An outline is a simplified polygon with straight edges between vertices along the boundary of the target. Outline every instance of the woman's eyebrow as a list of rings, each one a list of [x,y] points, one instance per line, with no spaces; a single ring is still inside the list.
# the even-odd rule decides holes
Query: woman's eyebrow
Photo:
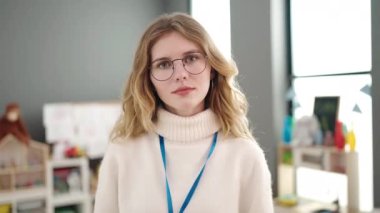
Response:
[[[151,63],[153,63],[157,61],[166,60],[172,60],[168,57],[161,57],[159,58],[158,58],[152,61]]]
[[[182,57],[183,56],[193,53],[201,53],[203,52],[197,49],[192,49],[190,50],[189,50],[185,52],[182,53]],[[157,61],[164,60],[175,60],[170,58],[170,57],[160,57],[158,58],[153,60],[151,63],[153,63]]]
[[[190,50],[183,53],[182,54],[183,56],[188,54],[195,53],[201,53],[203,52],[197,49],[193,49],[195,50]]]

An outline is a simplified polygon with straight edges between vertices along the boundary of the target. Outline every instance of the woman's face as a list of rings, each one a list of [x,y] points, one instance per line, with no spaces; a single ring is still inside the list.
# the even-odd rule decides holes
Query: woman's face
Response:
[[[162,36],[153,46],[151,50],[151,73],[150,78],[155,88],[158,95],[163,102],[166,109],[175,114],[182,116],[190,116],[199,113],[205,109],[205,98],[209,90],[211,74],[211,67],[207,62],[207,58],[203,58],[204,55],[199,46],[183,37],[182,35],[176,32],[172,32]],[[175,59],[183,59],[182,61]],[[196,74],[191,74],[190,71]]]

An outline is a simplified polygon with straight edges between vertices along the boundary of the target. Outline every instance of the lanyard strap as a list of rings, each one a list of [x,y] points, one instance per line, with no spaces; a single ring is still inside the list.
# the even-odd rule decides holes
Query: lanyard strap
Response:
[[[179,212],[183,213],[185,209],[189,203],[196,189],[204,171],[206,165],[215,148],[215,144],[216,146],[218,132],[215,132],[214,134],[212,143],[206,160],[201,170],[189,191],[185,199],[184,203],[183,203]],[[167,167],[166,166],[166,155],[165,150],[164,139],[160,134],[159,137],[161,154],[163,162],[165,173],[166,185],[167,199],[168,211],[169,213],[173,213],[173,208],[171,194],[166,171]]]

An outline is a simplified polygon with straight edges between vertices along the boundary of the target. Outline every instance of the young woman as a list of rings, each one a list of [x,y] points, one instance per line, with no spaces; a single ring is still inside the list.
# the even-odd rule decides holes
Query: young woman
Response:
[[[114,128],[112,138],[100,168],[95,204],[95,213],[140,212],[155,213],[175,212],[214,213],[256,212],[260,213],[273,212],[271,177],[263,152],[252,136],[248,126],[246,97],[239,89],[235,80],[238,71],[234,64],[224,58],[200,24],[187,14],[175,13],[160,17],[148,27],[141,39],[135,55],[133,67],[122,99],[123,113]]]

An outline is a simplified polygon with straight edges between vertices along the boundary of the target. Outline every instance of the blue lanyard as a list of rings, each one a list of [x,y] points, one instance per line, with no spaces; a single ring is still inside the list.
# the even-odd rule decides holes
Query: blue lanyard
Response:
[[[185,209],[190,201],[198,185],[200,178],[201,178],[208,160],[212,154],[214,150],[216,145],[218,132],[215,132],[214,134],[212,143],[206,160],[201,170],[193,184],[185,199],[184,203],[183,203],[179,212],[183,213]],[[165,151],[164,138],[160,135],[159,135],[161,154],[165,171],[166,186],[167,198],[168,211],[169,213],[173,213],[173,208],[171,194],[167,177],[166,168],[166,155]]]

